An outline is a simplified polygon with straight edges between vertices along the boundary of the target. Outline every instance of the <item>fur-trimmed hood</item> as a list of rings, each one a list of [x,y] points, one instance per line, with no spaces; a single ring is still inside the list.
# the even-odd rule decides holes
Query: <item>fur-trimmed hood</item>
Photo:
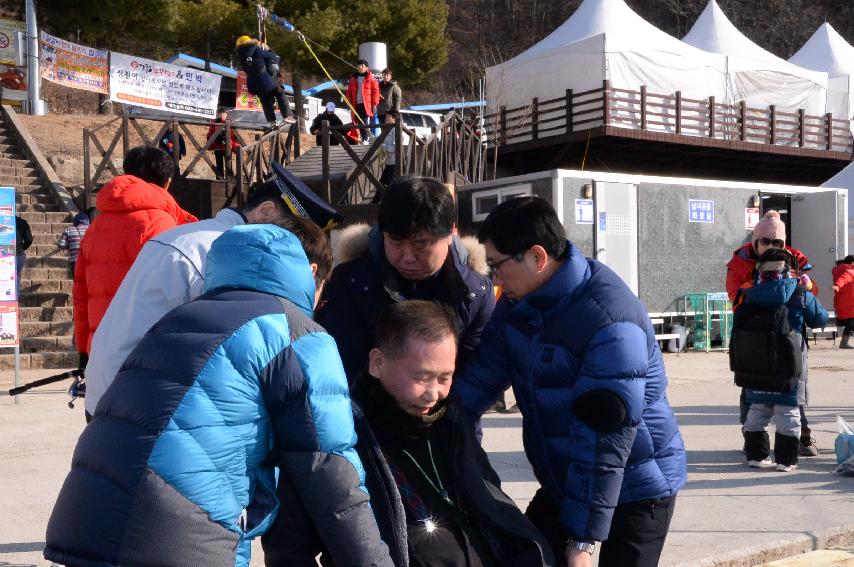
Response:
[[[380,244],[383,240],[377,228],[363,223],[357,223],[332,233],[332,245],[334,265],[351,261],[361,257],[372,249],[372,238],[376,238]],[[488,276],[489,270],[486,260],[485,248],[475,237],[469,236],[460,237],[455,235],[453,239],[453,245],[461,262],[480,275]]]

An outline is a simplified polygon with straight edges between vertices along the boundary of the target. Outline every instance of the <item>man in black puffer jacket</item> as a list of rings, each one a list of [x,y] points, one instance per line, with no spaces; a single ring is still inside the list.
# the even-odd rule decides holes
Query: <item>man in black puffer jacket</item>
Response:
[[[460,239],[453,234],[455,205],[448,188],[435,180],[426,178],[400,178],[390,185],[379,208],[378,224],[369,231],[362,225],[343,231],[335,250],[335,259],[339,262],[325,288],[317,314],[317,320],[336,340],[350,383],[364,370],[373,342],[374,326],[377,316],[384,307],[399,301],[418,299],[441,302],[453,311],[459,335],[459,362],[472,353],[480,342],[481,333],[491,316],[495,303],[491,280],[486,275],[487,269],[483,247],[473,239]]]

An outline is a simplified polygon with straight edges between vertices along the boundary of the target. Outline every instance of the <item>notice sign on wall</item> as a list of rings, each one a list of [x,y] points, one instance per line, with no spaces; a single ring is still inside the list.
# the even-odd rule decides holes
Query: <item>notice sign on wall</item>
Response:
[[[594,213],[593,200],[589,199],[575,199],[575,220],[576,224],[594,224]]]
[[[13,346],[18,344],[19,339],[18,310],[17,302],[0,302],[0,346]]]
[[[714,201],[710,200],[706,200],[688,199],[689,222],[711,223],[715,223]]]
[[[4,19],[0,19],[0,63],[9,64],[14,64],[16,60],[16,32],[20,31],[22,32],[26,30],[26,26],[25,22],[14,20]]]
[[[80,45],[40,32],[41,68],[41,74],[42,78],[67,87],[105,94],[108,94],[108,52],[106,51]]]
[[[123,54],[110,52],[110,100],[164,111],[210,118],[216,115],[221,79],[220,75]]]
[[[760,217],[760,209],[751,207],[749,208],[745,208],[745,230],[753,230],[758,222]]]

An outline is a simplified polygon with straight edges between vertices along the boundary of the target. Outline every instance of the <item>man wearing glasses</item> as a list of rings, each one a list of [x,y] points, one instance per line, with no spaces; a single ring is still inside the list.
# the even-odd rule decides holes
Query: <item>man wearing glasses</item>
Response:
[[[164,232],[146,243],[119,287],[93,338],[89,360],[85,370],[87,389],[85,399],[87,421],[93,415],[98,402],[115,377],[124,361],[149,328],[168,312],[202,294],[207,254],[214,240],[230,228],[244,224],[274,224],[293,214],[308,218],[323,228],[344,219],[329,206],[321,206],[308,188],[302,189],[286,181],[278,165],[273,165],[277,173],[268,182],[255,184],[243,208],[224,208],[213,218],[186,225]]]
[[[517,197],[495,207],[477,232],[502,293],[475,357],[457,376],[453,397],[476,416],[488,409],[511,384],[522,416],[525,451],[540,486],[525,513],[549,541],[557,557],[564,557],[569,567],[590,567],[596,542],[602,542],[599,567],[656,567],[674,510],[676,494],[686,481],[686,454],[678,426],[666,396],[667,380],[662,357],[647,312],[635,295],[613,271],[598,261],[586,258],[569,240],[551,204],[537,197]]]
[[[350,383],[365,369],[373,342],[375,321],[381,310],[394,302],[416,299],[440,302],[453,310],[459,334],[458,360],[464,360],[479,345],[481,332],[491,316],[495,301],[490,280],[486,275],[483,247],[472,238],[460,239],[454,235],[455,203],[447,187],[435,180],[427,178],[400,178],[390,185],[379,207],[377,225],[370,229],[362,224],[343,230],[335,245],[334,258],[340,263],[334,270],[318,307],[317,320],[336,340]]]
[[[739,289],[752,286],[754,267],[759,257],[770,248],[784,248],[793,255],[801,271],[801,282],[804,289],[818,296],[818,289],[806,273],[811,267],[806,256],[800,251],[786,245],[786,227],[777,211],[772,210],[765,213],[754,228],[750,242],[737,249],[727,265],[726,288],[730,301],[734,302]],[[803,405],[800,405],[801,429],[799,456],[818,456],[818,450],[811,433]],[[744,424],[749,407],[745,399],[744,391],[742,391],[740,402],[740,422]],[[806,373],[808,356],[806,346],[803,351],[804,358],[803,367]]]

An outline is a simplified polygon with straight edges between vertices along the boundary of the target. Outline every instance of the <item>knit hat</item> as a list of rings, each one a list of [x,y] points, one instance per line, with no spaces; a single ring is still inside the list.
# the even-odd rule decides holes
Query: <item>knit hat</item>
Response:
[[[73,218],[73,225],[86,225],[90,224],[90,219],[88,215],[84,212],[78,212]]]
[[[757,241],[761,238],[767,238],[771,240],[781,240],[785,241],[786,237],[786,228],[780,217],[779,212],[772,210],[767,212],[757,223],[753,231],[752,242],[755,249]]]

